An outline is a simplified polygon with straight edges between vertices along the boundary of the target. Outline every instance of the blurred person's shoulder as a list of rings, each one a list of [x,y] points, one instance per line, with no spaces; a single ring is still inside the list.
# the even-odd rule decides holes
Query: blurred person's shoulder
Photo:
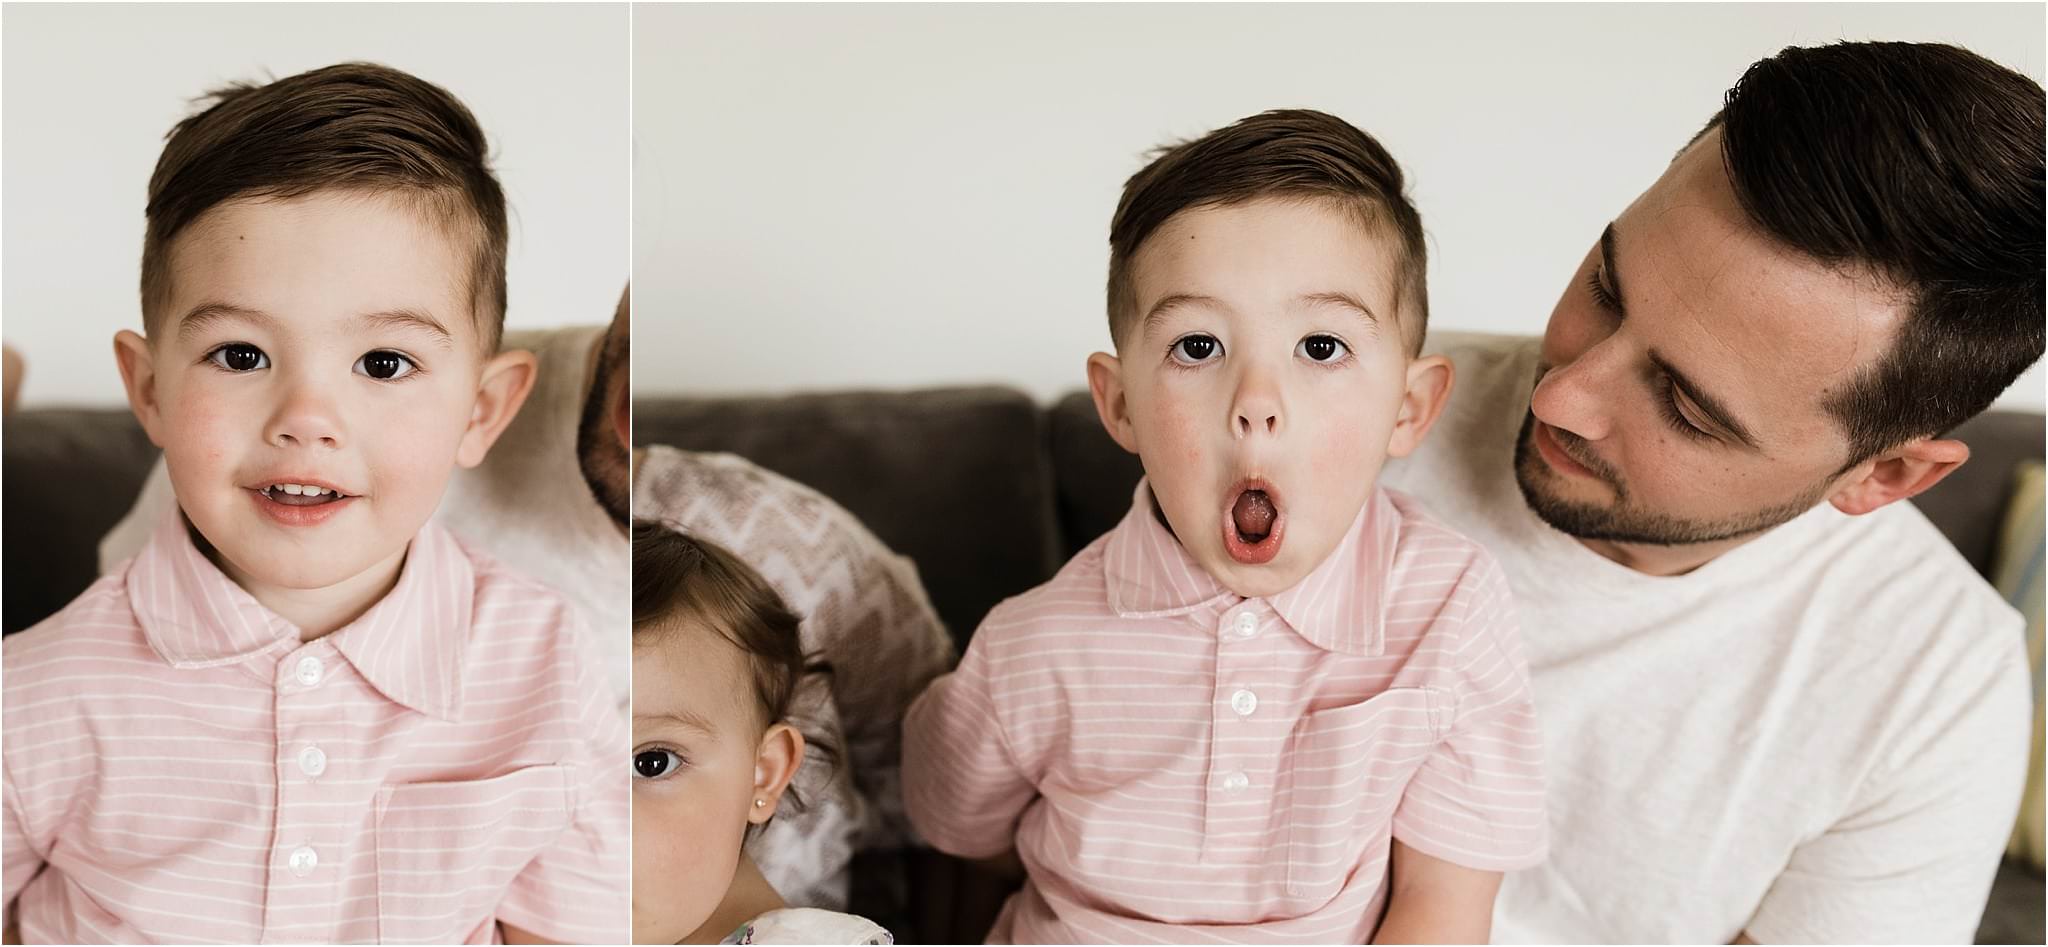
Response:
[[[1453,389],[1441,416],[1409,457],[1388,459],[1379,483],[1412,495],[1455,523],[1461,523],[1460,511],[1494,502],[1511,467],[1515,437],[1526,414],[1536,378],[1540,341],[1539,337],[1474,333],[1432,332],[1425,343],[1424,353],[1448,357],[1453,367]]]

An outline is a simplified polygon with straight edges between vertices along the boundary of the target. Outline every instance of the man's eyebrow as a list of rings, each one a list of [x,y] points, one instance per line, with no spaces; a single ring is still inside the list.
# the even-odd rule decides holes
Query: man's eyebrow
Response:
[[[268,327],[275,326],[277,319],[264,311],[224,303],[206,302],[196,306],[179,319],[176,329],[176,336],[182,340],[190,335],[216,322],[239,320],[256,323]]]
[[[1299,298],[1301,302],[1312,305],[1331,305],[1354,310],[1377,328],[1381,325],[1376,314],[1361,300],[1351,294],[1339,291],[1308,294]]]
[[[1613,299],[1616,311],[1625,318],[1626,314],[1625,297],[1616,263],[1616,235],[1614,223],[1610,222],[1603,231],[1600,240],[1603,268],[1607,277],[1606,284]]]
[[[357,317],[358,322],[379,328],[416,328],[437,336],[437,342],[445,348],[453,344],[452,335],[442,323],[426,312],[410,309],[398,309],[369,313]]]
[[[1665,374],[1682,393],[1705,413],[1714,423],[1728,431],[1752,450],[1761,450],[1749,429],[1740,423],[1721,401],[1709,395],[1683,373],[1653,349],[1647,355],[1649,361]]]

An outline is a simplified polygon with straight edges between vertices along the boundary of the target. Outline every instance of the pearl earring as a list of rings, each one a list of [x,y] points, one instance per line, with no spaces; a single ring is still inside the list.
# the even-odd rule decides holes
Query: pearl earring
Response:
[[[754,807],[759,808],[764,808],[766,804],[765,800],[757,797],[753,802]]]

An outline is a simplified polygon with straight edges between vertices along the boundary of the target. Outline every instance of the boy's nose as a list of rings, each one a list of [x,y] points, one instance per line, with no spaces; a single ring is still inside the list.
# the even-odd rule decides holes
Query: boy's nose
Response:
[[[1248,375],[1241,384],[1233,408],[1233,435],[1241,440],[1259,433],[1269,436],[1280,434],[1283,424],[1281,399],[1276,388],[1257,375]]]
[[[310,447],[339,448],[342,442],[341,426],[330,402],[314,393],[302,388],[290,394],[279,404],[268,425],[265,435],[268,442],[279,447]]]

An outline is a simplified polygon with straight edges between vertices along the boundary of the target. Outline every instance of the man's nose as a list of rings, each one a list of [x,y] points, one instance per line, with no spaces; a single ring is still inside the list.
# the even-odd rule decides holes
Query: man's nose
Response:
[[[1617,393],[1628,389],[1616,358],[1618,350],[1607,341],[1586,351],[1569,363],[1553,366],[1544,375],[1532,393],[1531,410],[1538,420],[1589,441],[1599,441],[1611,433],[1611,406]]]

